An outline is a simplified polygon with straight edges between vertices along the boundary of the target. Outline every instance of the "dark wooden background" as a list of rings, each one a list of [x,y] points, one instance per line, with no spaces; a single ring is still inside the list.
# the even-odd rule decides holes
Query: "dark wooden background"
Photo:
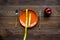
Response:
[[[39,1],[35,0],[24,0],[26,1],[20,0],[14,0],[16,1],[12,0],[7,0],[3,1],[5,0],[0,0],[0,40],[23,40],[24,28],[25,27],[21,26],[20,22],[19,24],[19,19],[18,19],[18,23],[17,21],[18,25],[16,28],[16,18],[18,18],[20,12],[23,10],[27,9],[26,8],[34,10],[37,14],[39,18],[37,25],[33,28],[29,29],[28,28],[28,33],[27,40],[60,40],[60,5],[59,7],[60,3],[59,4],[60,1],[58,0],[37,0]],[[51,7],[52,9],[52,13],[50,17],[46,18],[43,16],[44,10],[46,7]],[[16,8],[19,12],[17,16],[15,12]]]

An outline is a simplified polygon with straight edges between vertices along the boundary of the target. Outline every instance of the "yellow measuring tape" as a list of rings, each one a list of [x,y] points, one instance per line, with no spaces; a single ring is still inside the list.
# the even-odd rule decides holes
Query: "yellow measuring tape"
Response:
[[[29,19],[28,14],[28,9],[26,9],[26,26],[25,28],[24,39],[22,40],[26,40],[27,34],[27,29],[29,21],[28,17]]]
[[[31,12],[29,16],[28,11],[28,9],[26,9],[26,25],[25,29],[24,38],[23,40],[26,40],[27,36],[27,28],[30,27],[31,16]]]

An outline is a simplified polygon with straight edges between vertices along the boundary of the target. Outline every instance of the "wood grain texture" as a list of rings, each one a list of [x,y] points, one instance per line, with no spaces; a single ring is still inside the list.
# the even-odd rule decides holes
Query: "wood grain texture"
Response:
[[[60,5],[60,0],[0,0],[0,5]]]
[[[18,27],[17,28],[15,27],[16,21],[16,19],[19,15],[16,16],[15,10],[18,9],[19,13],[20,12],[25,9],[28,8],[34,10],[37,14],[39,18],[38,23],[34,28],[28,29],[28,33],[27,40],[60,40],[60,6],[0,6],[0,36],[2,36],[3,40],[23,40],[24,27],[19,23],[19,18],[18,21]],[[43,16],[44,9],[47,7],[51,7],[52,9],[52,15],[50,17],[46,18]],[[40,29],[39,30],[39,28],[40,28]]]

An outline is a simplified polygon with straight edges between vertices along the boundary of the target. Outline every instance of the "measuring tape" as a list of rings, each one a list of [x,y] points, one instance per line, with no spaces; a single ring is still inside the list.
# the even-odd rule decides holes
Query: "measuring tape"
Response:
[[[27,28],[30,27],[30,23],[31,17],[31,12],[29,16],[28,11],[28,9],[26,9],[26,25],[25,29],[24,38],[23,40],[26,40],[27,34]]]

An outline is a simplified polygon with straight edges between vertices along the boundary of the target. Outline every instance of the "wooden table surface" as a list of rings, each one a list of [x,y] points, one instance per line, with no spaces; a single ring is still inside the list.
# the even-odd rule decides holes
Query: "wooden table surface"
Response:
[[[25,10],[27,8],[34,10],[37,14],[39,18],[37,25],[33,28],[29,29],[28,28],[28,33],[27,40],[60,40],[60,6],[34,6],[36,5],[32,6],[24,6],[20,5],[22,6],[0,6],[0,36],[2,36],[2,39],[5,40],[23,40],[24,28],[19,22],[19,18],[18,20],[17,24],[18,23],[17,29],[16,26],[16,18],[18,18],[19,14],[16,16],[15,10],[18,9],[19,13],[23,10]],[[44,9],[47,7],[51,7],[52,9],[52,13],[50,17],[48,17],[48,18],[43,16]],[[1,38],[0,37],[0,39],[1,39]]]

